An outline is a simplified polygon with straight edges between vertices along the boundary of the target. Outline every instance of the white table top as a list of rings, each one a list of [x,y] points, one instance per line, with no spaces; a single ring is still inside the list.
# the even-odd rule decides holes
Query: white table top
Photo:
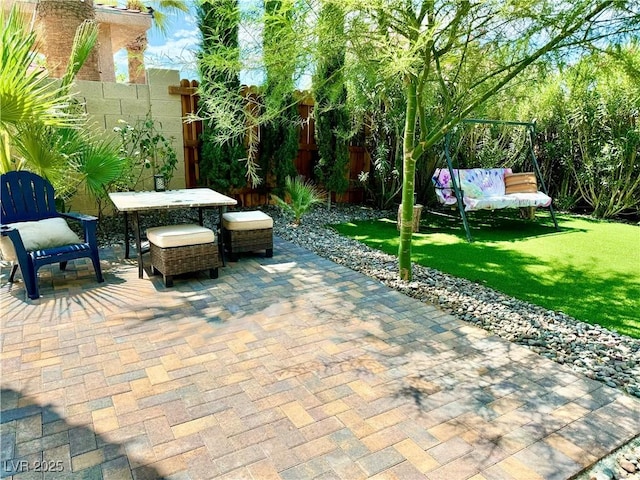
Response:
[[[143,211],[161,209],[173,209],[182,208],[205,207],[229,206],[238,204],[236,200],[213,190],[208,188],[195,188],[189,189],[168,190],[163,192],[149,191],[125,192],[115,192],[109,193],[109,196],[118,210],[122,212]]]

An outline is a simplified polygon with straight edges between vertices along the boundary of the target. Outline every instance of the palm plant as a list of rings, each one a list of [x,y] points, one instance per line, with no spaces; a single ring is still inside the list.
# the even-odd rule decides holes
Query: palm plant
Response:
[[[314,184],[299,177],[292,178],[288,176],[285,181],[285,194],[284,199],[274,194],[272,197],[278,206],[288,213],[294,215],[294,224],[300,224],[302,216],[310,210],[313,205],[324,201],[325,194],[317,188]]]
[[[3,24],[0,77],[0,102],[2,106],[0,117],[0,172],[24,169],[32,171],[50,180],[59,196],[66,198],[74,194],[79,186],[84,185],[91,193],[98,194],[102,186],[116,178],[121,170],[121,162],[116,149],[108,140],[99,138],[85,127],[86,116],[75,104],[70,90],[75,77],[97,42],[98,26],[92,22],[84,22],[76,33],[67,69],[60,82],[53,82],[45,70],[34,68],[36,37],[34,32],[28,29],[18,8],[14,6],[7,17],[0,10],[0,19]]]
[[[0,54],[0,115],[0,173],[14,169],[11,164],[11,139],[28,124],[38,121],[41,125],[62,127],[72,125],[74,120],[63,114],[69,100],[62,87],[52,87],[45,71],[32,68],[35,61],[34,46],[36,42],[35,33],[24,28],[20,11],[14,7],[5,18],[4,9],[0,9],[0,20],[4,27],[2,32]]]

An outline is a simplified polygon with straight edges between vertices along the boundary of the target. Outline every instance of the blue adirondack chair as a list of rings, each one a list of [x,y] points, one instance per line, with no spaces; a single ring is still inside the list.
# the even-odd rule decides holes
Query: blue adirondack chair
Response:
[[[7,256],[6,250],[14,250],[5,259],[14,261],[9,279],[12,283],[19,265],[29,298],[34,299],[39,297],[37,273],[40,267],[47,264],[60,263],[61,270],[65,270],[68,260],[87,257],[91,258],[98,283],[104,281],[101,270],[96,236],[97,218],[79,213],[61,213],[56,210],[53,187],[48,181],[37,175],[26,171],[13,171],[1,175],[0,185],[1,207],[0,231],[3,255]],[[65,218],[81,222],[84,230],[84,242],[67,225]]]

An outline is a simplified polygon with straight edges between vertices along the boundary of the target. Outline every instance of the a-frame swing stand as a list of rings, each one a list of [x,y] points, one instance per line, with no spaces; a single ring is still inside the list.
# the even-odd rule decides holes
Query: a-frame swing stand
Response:
[[[535,122],[502,121],[500,120],[475,119],[463,119],[460,123],[499,125],[505,125],[525,127],[527,129],[529,142],[529,151],[539,187],[544,194],[548,195],[548,191],[541,173],[537,159],[533,148],[535,136]],[[450,150],[451,130],[445,136],[445,155],[453,189],[457,200],[458,207],[463,223],[468,241],[473,242],[464,204],[462,189],[456,177]],[[556,230],[560,231],[552,204],[551,202],[548,207]]]

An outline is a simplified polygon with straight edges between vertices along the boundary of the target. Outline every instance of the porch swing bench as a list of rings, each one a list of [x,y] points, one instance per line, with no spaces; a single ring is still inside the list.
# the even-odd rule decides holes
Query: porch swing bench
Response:
[[[511,168],[476,168],[458,169],[454,168],[450,152],[450,135],[445,136],[445,156],[449,168],[437,168],[432,177],[432,182],[435,188],[436,196],[441,204],[452,206],[457,204],[465,229],[468,241],[472,240],[466,212],[481,210],[493,210],[511,208],[527,209],[531,212],[538,208],[549,208],[556,230],[559,230],[552,205],[552,199],[549,195],[543,181],[533,149],[533,139],[534,123],[470,119],[465,119],[461,123],[500,124],[524,126],[529,130],[530,151],[534,172],[514,173]]]
[[[492,210],[506,208],[539,207],[548,207],[552,200],[546,193],[537,190],[535,179],[533,175],[525,177],[513,173],[511,168],[496,168],[488,169],[474,168],[472,169],[455,169],[451,172],[447,169],[436,169],[432,179],[438,199],[443,205],[455,205],[458,201],[453,183],[456,180],[461,193],[465,211],[486,210]],[[513,176],[522,179],[522,183],[512,184],[523,187],[519,190],[510,191],[505,181]]]

